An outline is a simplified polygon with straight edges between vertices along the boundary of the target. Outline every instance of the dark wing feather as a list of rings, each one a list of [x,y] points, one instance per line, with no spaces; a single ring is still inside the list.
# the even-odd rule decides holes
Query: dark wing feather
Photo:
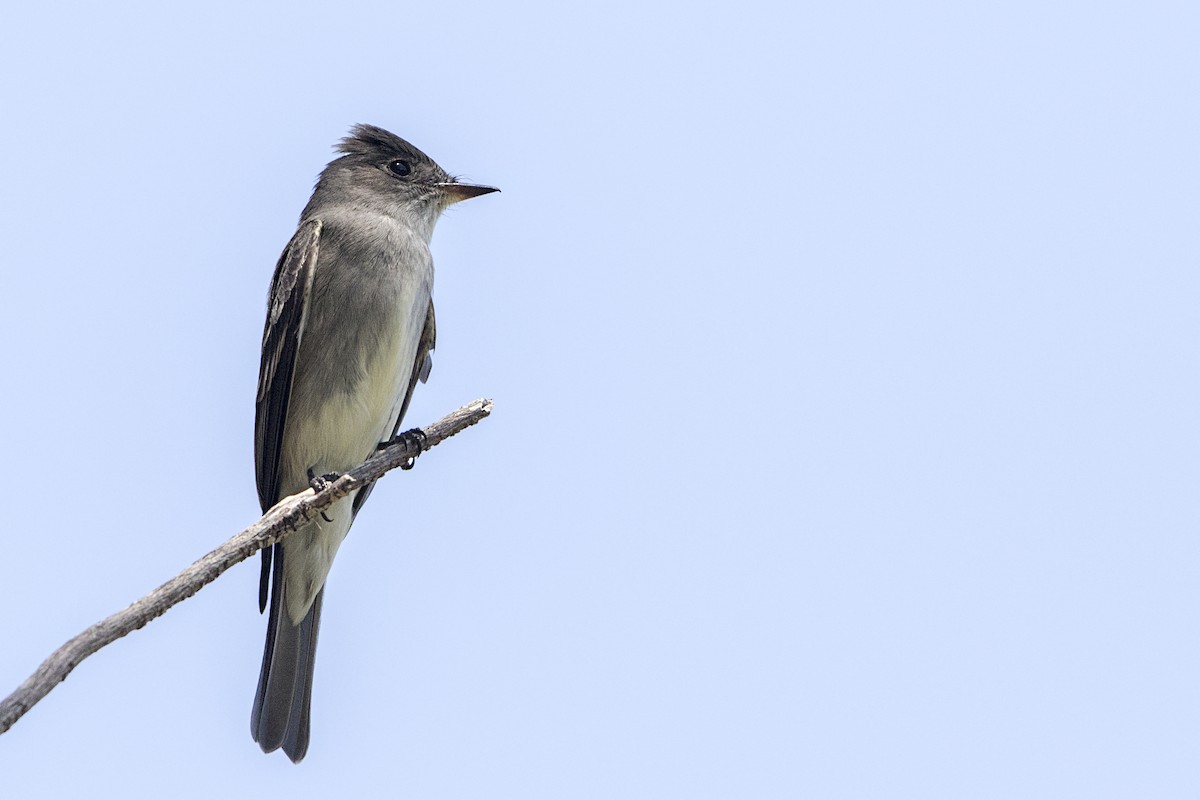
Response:
[[[399,433],[417,382],[427,382],[432,368],[432,353],[436,344],[436,325],[434,307],[431,299],[429,305],[405,397],[392,432],[392,437]],[[352,506],[353,513],[357,514],[371,492],[375,484],[371,483],[361,489],[354,499]]]
[[[420,341],[419,341],[414,364],[405,398],[392,433],[392,437],[399,433],[418,380],[422,383],[426,383],[432,371],[432,352],[435,348],[436,342],[436,325],[434,307],[431,299],[428,309]]]
[[[300,345],[310,296],[322,225],[320,219],[311,219],[301,224],[279,259],[272,282],[263,340],[256,408],[255,443],[256,480],[261,509],[265,512],[279,500],[279,463],[296,358]],[[271,548],[263,549],[263,562],[260,586],[260,611],[265,609],[271,568]]]

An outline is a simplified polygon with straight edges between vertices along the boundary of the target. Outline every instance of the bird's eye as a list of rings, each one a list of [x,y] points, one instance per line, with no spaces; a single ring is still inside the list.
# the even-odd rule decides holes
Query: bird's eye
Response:
[[[399,177],[403,177],[408,176],[411,172],[411,166],[407,161],[401,160],[396,160],[388,164],[388,168],[391,173]]]

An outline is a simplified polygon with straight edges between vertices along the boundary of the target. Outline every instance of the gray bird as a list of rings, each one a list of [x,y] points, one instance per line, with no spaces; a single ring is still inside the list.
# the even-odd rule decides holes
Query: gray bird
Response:
[[[449,204],[498,190],[458,182],[413,145],[378,127],[357,124],[336,148],[342,154],[323,170],[294,235],[280,257],[272,280],[263,343],[256,407],[255,450],[257,488],[263,512],[283,498],[306,489],[316,477],[352,469],[398,431],[417,381],[428,377],[435,340],[435,320],[431,296],[434,273],[429,246],[435,223]],[[268,753],[281,747],[294,763],[307,754],[314,659],[325,582],[337,550],[372,488],[368,486],[330,506],[323,515],[263,553],[259,603],[265,611],[269,585],[270,607],[264,655],[251,721],[253,739]]]

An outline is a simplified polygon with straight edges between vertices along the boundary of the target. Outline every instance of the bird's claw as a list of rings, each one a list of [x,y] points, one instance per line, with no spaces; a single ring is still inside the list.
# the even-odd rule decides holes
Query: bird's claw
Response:
[[[325,490],[333,482],[340,478],[340,474],[332,472],[319,475],[315,475],[310,467],[307,473],[311,487],[315,493],[319,493]],[[327,522],[334,522],[322,509],[321,516]]]
[[[393,438],[392,442],[402,442],[410,449],[415,449],[415,454],[399,467],[403,470],[411,470],[415,465],[416,458],[423,452],[426,446],[427,438],[421,429],[415,428],[404,432]]]
[[[335,472],[326,473],[321,475],[315,475],[311,469],[308,469],[309,484],[316,494],[325,489],[333,482],[339,479],[341,475]]]

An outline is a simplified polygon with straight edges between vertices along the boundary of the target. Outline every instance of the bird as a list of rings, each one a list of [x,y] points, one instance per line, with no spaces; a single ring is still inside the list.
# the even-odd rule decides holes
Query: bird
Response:
[[[429,245],[437,219],[450,204],[499,190],[457,180],[416,147],[390,131],[359,123],[335,147],[338,156],[322,170],[295,232],[276,264],[270,288],[256,400],[255,461],[258,497],[264,513],[282,499],[360,465],[378,446],[397,434],[416,385],[429,378],[437,331],[432,298],[434,271]],[[295,764],[306,756],[310,739],[310,712],[315,654],[326,580],[337,550],[373,487],[369,485],[336,502],[283,541],[263,550],[259,595],[259,612],[268,611],[264,654],[251,717],[252,738],[268,753],[281,748]]]

